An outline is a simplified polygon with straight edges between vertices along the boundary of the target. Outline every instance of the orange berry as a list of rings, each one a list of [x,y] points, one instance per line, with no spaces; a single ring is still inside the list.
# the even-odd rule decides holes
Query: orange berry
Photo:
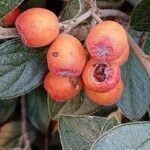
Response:
[[[48,93],[55,101],[62,102],[67,101],[71,99],[78,94],[81,89],[82,85],[82,82],[80,77],[75,77],[71,78],[65,77],[57,76],[50,72],[49,72],[45,79],[44,80],[44,87]]]
[[[111,105],[116,104],[114,103],[118,102],[122,95],[124,90],[124,85],[122,80],[120,80],[120,82],[110,91],[103,93],[101,93],[95,92],[85,86],[84,88],[85,92],[90,99],[96,103],[100,105],[108,106]]]
[[[4,24],[5,26],[9,26],[14,25],[17,18],[21,13],[22,12],[18,9],[20,8],[16,8],[4,16]]]
[[[51,43],[56,38],[59,33],[59,24],[57,16],[52,12],[46,9],[42,8],[32,8],[27,10],[21,14],[19,16],[16,20],[16,27],[19,34],[24,44],[29,47],[40,47],[45,46]]]
[[[118,65],[97,61],[99,60],[90,59],[87,63],[84,69],[82,76],[83,81],[86,87],[96,92],[101,92],[101,93],[109,91],[115,87],[118,83],[121,77],[120,68]]]
[[[124,64],[128,61],[129,53],[129,44],[128,46],[124,51],[120,57],[115,60],[114,60],[109,63],[113,63],[120,66]]]
[[[49,49],[47,55],[47,61],[50,72],[51,70],[55,75],[64,76],[78,76],[81,74],[86,62],[86,52],[83,47],[79,40],[72,36],[73,35],[65,34],[60,34],[52,44]]]
[[[90,32],[87,37],[86,41],[86,45],[89,52],[93,58],[102,61],[112,61],[120,57],[125,49],[127,48],[128,44],[127,36],[126,32],[122,26],[118,23],[113,21],[104,21],[104,22],[97,24]]]

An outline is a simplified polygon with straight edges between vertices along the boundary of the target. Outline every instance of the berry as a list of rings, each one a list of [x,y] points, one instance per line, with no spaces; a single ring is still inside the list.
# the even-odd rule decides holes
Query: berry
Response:
[[[65,34],[60,34],[52,44],[49,49],[48,52],[47,57],[47,61],[50,72],[51,71],[56,75],[69,77],[70,76],[78,76],[81,74],[86,62],[86,52],[83,47],[79,40],[72,36],[73,35]]]
[[[122,26],[118,23],[113,21],[105,21],[103,22],[98,24],[92,29],[88,35],[86,42],[86,45],[89,52],[93,58],[102,61],[112,61],[120,57],[124,50],[127,48],[128,44],[127,36],[126,32]]]
[[[5,26],[10,26],[14,25],[17,18],[21,13],[22,12],[18,9],[20,8],[16,8],[10,12],[9,13],[5,15],[3,19],[5,19],[3,21]]]
[[[126,63],[128,59],[129,55],[129,44],[128,46],[124,51],[120,57],[115,60],[114,60],[109,63],[113,63],[120,66]]]
[[[124,85],[122,80],[120,80],[118,84],[111,90],[107,92],[103,93],[100,93],[93,91],[90,89],[86,87],[84,87],[85,92],[88,97],[93,101],[98,104],[101,105],[107,106],[112,105],[119,101],[119,100],[121,97],[124,90]]]
[[[81,89],[82,85],[82,82],[80,77],[75,77],[71,78],[65,77],[57,76],[50,72],[49,72],[45,79],[44,80],[44,87],[48,93],[54,100],[59,102],[63,102],[67,101],[71,99],[78,94]]]
[[[82,75],[83,81],[86,87],[96,92],[101,92],[101,93],[109,91],[115,87],[118,83],[121,77],[120,69],[118,65],[108,63],[104,62],[102,62],[92,59],[90,59],[86,65],[85,67]]]
[[[19,16],[16,20],[16,27],[18,32],[21,37],[22,41],[26,46],[31,47],[40,47],[45,46],[51,43],[56,38],[59,33],[59,24],[57,16],[52,12],[46,9],[42,8],[32,8],[27,10],[21,14]]]

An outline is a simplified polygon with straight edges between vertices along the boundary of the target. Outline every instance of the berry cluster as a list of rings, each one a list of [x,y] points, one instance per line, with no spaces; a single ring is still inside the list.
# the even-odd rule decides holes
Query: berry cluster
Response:
[[[86,40],[86,44],[87,52],[86,50],[78,39],[68,34],[59,33],[59,22],[57,16],[52,12],[48,10],[41,8],[32,8],[20,14],[16,21],[16,28],[24,44],[29,47],[40,47],[45,46],[51,44],[48,50],[47,57],[47,62],[49,70],[50,71],[44,80],[44,86],[46,90],[53,99],[57,101],[62,102],[67,101],[73,98],[83,88],[88,97],[96,103],[102,105],[111,105],[117,102],[121,96],[124,89],[124,85],[121,76],[120,65],[124,64],[127,60],[129,55],[129,47],[126,32],[121,25],[113,21],[105,21],[96,25],[89,33]],[[89,61],[87,58],[88,52],[90,55]]]
[[[124,64],[128,59],[129,53],[129,48],[127,36],[126,32],[121,25],[113,21],[104,21],[104,22],[97,24],[90,32],[86,40],[86,45],[89,52],[92,58],[88,61],[86,65],[82,74],[82,78],[84,83],[84,89],[88,97],[94,101],[96,103],[102,105],[111,105],[117,102],[120,98],[124,90],[124,86],[123,82],[121,78],[121,74],[120,65]]]

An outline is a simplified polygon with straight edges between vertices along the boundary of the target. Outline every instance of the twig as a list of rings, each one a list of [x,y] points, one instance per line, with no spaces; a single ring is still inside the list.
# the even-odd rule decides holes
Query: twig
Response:
[[[21,111],[22,125],[21,123],[22,127],[22,133],[24,140],[25,145],[24,150],[31,150],[31,147],[29,138],[27,130],[27,123],[26,116],[27,118],[26,113],[26,102],[24,94],[21,98]]]
[[[17,34],[16,28],[6,28],[0,27],[0,39],[5,39],[18,37],[20,36]]]
[[[98,22],[103,22],[103,20],[94,12],[92,12],[92,15],[94,19]]]
[[[49,139],[48,132],[48,130],[45,135],[44,144],[44,150],[48,150]]]
[[[145,46],[145,41],[147,37],[147,33],[145,32],[144,31],[141,35],[140,39],[138,43],[139,47],[142,48],[143,48],[144,44]]]
[[[107,17],[118,17],[122,19],[123,19],[123,20],[128,22],[129,20],[129,16],[125,13],[119,10],[113,9],[99,9],[98,11],[98,15],[100,18]]]
[[[64,31],[65,33],[69,33],[71,29],[72,29],[88,18],[91,16],[91,10],[90,8],[87,12],[82,15],[78,17],[76,17],[70,20],[65,21],[61,23],[60,22],[60,26]]]
[[[89,4],[92,9],[92,12],[97,12],[97,8],[98,10],[97,5],[97,4],[96,0],[90,0]],[[90,24],[91,29],[92,28],[96,25],[97,22],[93,17]]]

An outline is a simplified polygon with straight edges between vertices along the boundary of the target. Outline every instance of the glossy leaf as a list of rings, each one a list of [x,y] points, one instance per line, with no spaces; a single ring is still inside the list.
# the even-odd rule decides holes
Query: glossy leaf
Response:
[[[12,99],[10,100],[6,100],[6,104],[5,101],[0,100],[0,124],[4,123],[7,119],[8,121],[8,119],[12,114],[15,110],[16,109],[17,101],[16,99]]]
[[[147,34],[147,40],[146,38],[145,44],[143,48],[144,52],[148,55],[150,55],[150,33]]]
[[[22,0],[12,0],[14,1],[10,0],[0,0],[0,18],[4,16],[15,8],[20,4],[24,1]]]
[[[132,123],[126,124],[119,126],[118,126],[104,134],[103,136],[99,137],[97,141],[93,144],[91,149],[89,150],[138,150],[149,150],[150,146],[150,123],[142,122],[144,123],[141,122],[137,123]]]
[[[147,73],[139,61],[133,53],[131,53],[127,64],[122,67],[122,75],[124,82],[125,86],[125,90],[121,99],[118,103],[118,105],[121,109],[126,117],[127,117],[132,120],[139,120],[146,112],[150,103],[150,79]]]
[[[142,2],[136,6],[132,13],[130,27],[133,29],[137,31],[148,31],[149,33],[150,29],[150,10],[149,5],[150,7],[150,1],[148,0],[142,0]]]
[[[0,45],[0,99],[7,99],[17,97],[21,95],[25,94],[29,92],[35,88],[42,82],[43,78],[44,77],[47,70],[47,66],[44,59],[43,50],[45,50],[45,48],[36,49],[32,49],[28,48],[18,39],[14,39],[6,42]]]
[[[28,101],[27,106],[28,113],[28,117],[32,123],[37,129],[43,133],[46,133],[50,120],[50,118],[48,112],[47,99],[47,95],[44,89],[42,88],[44,87],[38,87],[38,88],[34,90],[29,93],[28,94],[28,98],[27,96]]]
[[[71,100],[67,102],[61,103],[63,102],[56,102],[49,97],[48,100],[49,110],[49,114],[52,119],[57,119],[60,115],[64,114],[62,115],[81,115],[90,114],[95,112],[102,108],[102,107],[89,100],[84,93],[85,92],[81,92],[81,93],[76,96],[76,97]]]
[[[68,150],[72,149],[73,150],[88,150],[92,147],[91,146],[96,139],[104,133],[112,128],[118,124],[117,120],[114,118],[113,118],[110,120],[105,119],[100,117],[88,116],[75,117],[71,116],[61,116],[59,120],[59,130],[61,141],[63,148],[63,149]]]
[[[76,17],[84,12],[88,10],[89,6],[84,0],[71,0],[67,1],[66,5],[62,11],[60,16],[61,20],[61,21],[65,21],[73,18]]]

